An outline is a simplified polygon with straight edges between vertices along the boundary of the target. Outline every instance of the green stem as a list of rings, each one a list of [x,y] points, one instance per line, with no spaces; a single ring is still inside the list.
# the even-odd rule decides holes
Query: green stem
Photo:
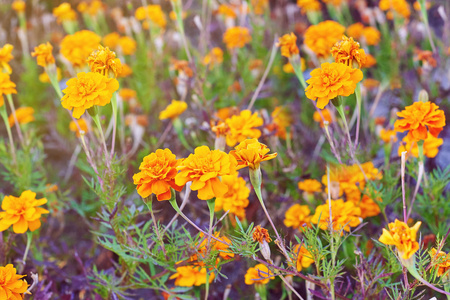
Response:
[[[306,83],[304,79],[303,73],[301,69],[301,59],[299,55],[297,55],[295,56],[290,58],[289,60],[299,81],[304,89],[306,89]]]
[[[20,141],[23,147],[25,144],[24,139],[21,130],[20,125],[18,121],[14,104],[11,94],[6,94],[9,105],[11,109],[11,113],[13,117],[16,126],[16,130]]]
[[[97,111],[97,107],[96,106],[92,107],[95,109],[95,114],[93,115],[91,114],[93,120],[97,127],[99,131],[105,154],[106,158],[108,157],[108,153],[107,149],[106,142],[101,124],[99,117],[99,115]],[[109,161],[108,158],[107,161]]]
[[[144,202],[148,208],[151,214],[152,221],[155,229],[155,232],[159,241],[160,241],[161,247],[163,251],[165,257],[167,260],[167,254],[162,237],[157,224],[154,214],[152,206],[153,200],[153,195],[152,193],[151,197],[146,198],[145,197]]]
[[[13,163],[15,164],[17,163],[15,146],[14,144],[11,128],[10,129],[7,113],[5,104],[0,107],[0,113],[3,119],[8,136],[10,145],[10,149],[13,160]]]
[[[62,97],[63,99],[63,94],[59,85],[59,83],[57,79],[57,70],[55,65],[53,65],[51,69],[50,67],[45,67],[45,71],[48,76],[53,87],[57,94],[61,101]]]
[[[116,91],[113,95],[111,103],[112,104],[113,120],[113,130],[112,137],[111,154],[111,159],[113,158],[114,152],[116,135],[117,125],[117,95]]]
[[[356,133],[354,145],[355,147],[355,151],[358,144],[359,134],[360,128],[360,124],[362,108],[361,89],[361,85],[362,84],[358,83],[357,84],[355,91],[356,98],[357,108],[358,113],[357,118]]]
[[[178,117],[177,117],[172,120],[173,126],[175,130],[180,141],[186,149],[191,151],[192,149],[185,138],[183,131],[183,125],[181,121]]]
[[[344,109],[342,103],[339,103],[339,105],[335,105],[336,109],[338,112],[340,116],[343,121],[345,129],[349,143],[349,147],[351,152],[353,151],[353,147],[352,143],[349,129],[347,121],[345,115]]]
[[[207,255],[209,255],[211,246],[210,248],[210,246],[212,233],[213,222],[214,218],[215,202],[215,198],[209,200],[207,200],[207,203],[209,211],[210,217],[208,233],[208,238],[207,251]]]
[[[23,266],[27,265],[26,264],[26,261],[31,244],[32,240],[33,233],[30,231],[28,231],[27,234],[27,242],[25,252],[22,261]]]

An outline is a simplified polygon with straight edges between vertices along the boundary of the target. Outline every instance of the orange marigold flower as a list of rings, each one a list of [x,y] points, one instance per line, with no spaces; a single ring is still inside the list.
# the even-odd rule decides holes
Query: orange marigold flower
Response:
[[[92,72],[99,73],[107,77],[111,72],[115,78],[122,71],[122,67],[120,59],[116,58],[116,54],[107,47],[99,46],[97,50],[93,51],[88,58],[87,62]]]
[[[89,73],[79,72],[76,78],[73,78],[67,81],[67,88],[63,90],[64,95],[61,101],[63,107],[69,110],[73,110],[72,116],[78,120],[84,112],[95,105],[104,106],[109,103],[114,92],[118,90],[119,84],[115,78],[108,78],[98,73],[88,72]]]
[[[413,105],[408,106],[402,111],[397,113],[397,116],[404,119],[398,119],[394,124],[395,131],[401,132],[408,131],[409,139],[417,141],[427,139],[427,131],[436,138],[445,126],[445,118],[444,111],[437,109],[439,108],[436,104],[429,102],[423,102],[419,101],[412,104]]]
[[[393,143],[397,141],[397,135],[396,137],[397,132],[394,130],[384,129],[384,128],[380,131],[379,135],[381,139],[382,139],[384,143]]]
[[[409,18],[411,13],[409,5],[406,1],[407,0],[380,0],[379,4],[379,8],[384,11],[389,11],[388,14],[388,18],[391,19],[393,18],[392,11],[392,10],[405,18]]]
[[[118,93],[121,98],[125,101],[128,101],[132,99],[136,99],[137,98],[137,94],[135,90],[127,88],[121,88]]]
[[[235,18],[238,16],[231,5],[221,4],[215,12],[215,14],[222,15],[229,18]]]
[[[416,240],[417,231],[421,225],[421,222],[417,222],[414,226],[410,228],[407,224],[396,219],[394,223],[389,223],[388,225],[389,231],[383,228],[383,232],[379,239],[380,242],[386,245],[392,245],[396,246],[399,254],[403,259],[410,259],[419,248],[419,244]]]
[[[17,271],[12,264],[8,264],[5,266],[0,266],[0,298],[7,300],[23,300],[23,294],[31,294],[27,290],[29,286],[25,280],[21,279],[27,275],[17,275]]]
[[[364,50],[360,48],[360,44],[358,42],[354,41],[352,37],[349,38],[344,35],[342,38],[342,40],[336,43],[331,50],[331,53],[334,58],[336,63],[342,63],[348,66],[353,68],[355,62],[359,68],[366,63],[366,55]]]
[[[254,228],[253,235],[253,239],[254,241],[258,241],[259,243],[263,243],[264,241],[270,243],[272,240],[269,235],[268,230],[264,228],[259,225],[258,225]]]
[[[80,137],[80,131],[82,131],[86,133],[88,132],[88,125],[84,118],[81,118],[77,120],[78,124],[74,121],[71,121],[69,125],[69,127],[70,131],[75,132],[77,137]]]
[[[119,38],[118,43],[122,52],[123,55],[133,55],[136,51],[137,47],[137,43],[136,42],[133,38],[126,36]]]
[[[65,21],[72,21],[76,20],[76,12],[72,9],[70,4],[65,2],[53,9],[53,14],[57,19],[57,23],[61,23]]]
[[[86,13],[92,16],[96,16],[99,12],[104,11],[105,8],[103,3],[99,0],[93,0],[89,3],[83,1],[77,6],[77,10],[82,13]]]
[[[118,78],[121,78],[126,77],[132,74],[133,72],[132,68],[128,65],[124,63],[123,65],[122,63],[122,71],[118,74]]]
[[[259,264],[254,267],[248,269],[245,275],[245,284],[250,285],[254,284],[257,285],[263,285],[268,283],[272,278],[274,274],[268,268],[265,264]]]
[[[102,40],[104,46],[109,48],[111,49],[115,49],[119,44],[120,35],[116,32],[112,32],[104,36]]]
[[[269,2],[268,0],[251,0],[251,7],[252,7],[255,14],[258,15],[263,15],[264,13],[264,12],[269,5],[268,6]]]
[[[220,232],[215,232],[214,235],[217,239],[222,241],[226,243],[223,243],[213,239],[210,240],[210,245],[211,249],[219,252],[219,256],[223,259],[227,260],[232,258],[236,255],[229,250],[228,249],[231,244],[231,240],[225,236],[220,236]],[[208,238],[204,238],[204,234],[200,232],[200,237],[202,238],[202,242],[199,244],[198,248],[198,252],[203,255],[207,254],[207,250]]]
[[[136,10],[135,15],[136,19],[141,21],[145,20],[149,20],[153,23],[159,27],[163,29],[166,27],[167,22],[166,17],[160,5],[148,5],[145,7],[140,7]]]
[[[261,131],[255,128],[263,125],[263,119],[259,117],[257,112],[253,113],[249,110],[242,110],[239,115],[234,115],[224,121],[230,129],[229,135],[227,135],[226,140],[228,146],[233,147],[238,143],[248,138],[259,138],[261,135]]]
[[[343,2],[347,0],[323,0],[323,2],[327,4],[331,4],[335,6],[340,6],[342,3]]]
[[[301,12],[302,14],[306,14],[308,12],[313,12],[320,11],[321,9],[321,5],[319,1],[315,0],[297,0],[297,6],[301,8]]]
[[[245,218],[245,209],[249,204],[248,198],[250,194],[250,189],[246,186],[246,182],[243,178],[238,176],[238,172],[231,175],[226,175],[222,176],[221,180],[224,184],[228,186],[228,191],[224,195],[220,197],[216,197],[215,204],[215,212],[222,210],[227,211],[241,219]]]
[[[374,56],[370,55],[372,54],[367,54],[366,59],[366,63],[362,66],[365,68],[369,68],[373,66],[377,63],[377,61]]]
[[[268,154],[270,150],[267,146],[261,143],[256,139],[246,139],[236,146],[234,150],[229,154],[236,158],[238,163],[237,170],[247,167],[254,170],[259,169],[260,163],[264,161],[270,160],[276,157],[278,153]]]
[[[294,204],[287,211],[286,210],[284,223],[286,227],[291,227],[295,229],[299,229],[301,227],[306,226],[310,227],[310,220],[311,216],[310,215],[311,211],[307,205]]]
[[[168,279],[175,279],[175,286],[182,286],[186,287],[199,286],[206,283],[207,273],[207,269],[203,267],[202,269],[198,266],[194,265],[195,266],[185,266],[177,267],[176,270],[177,272]],[[215,273],[209,273],[209,284],[213,281],[215,277]]]
[[[438,154],[439,150],[438,148],[445,142],[442,138],[437,138],[432,135],[428,132],[427,137],[423,143],[423,153],[426,157],[433,158]],[[409,135],[406,135],[400,144],[398,151],[399,157],[403,151],[407,151],[409,155],[410,154],[415,157],[419,157],[419,149],[417,141],[411,139]]]
[[[186,102],[182,101],[174,100],[172,100],[171,104],[168,105],[165,110],[161,111],[159,115],[159,119],[161,120],[170,119],[174,119],[178,117],[180,115],[186,110],[188,106]]]
[[[434,68],[437,67],[437,62],[435,58],[433,57],[434,55],[432,51],[424,50],[426,51],[424,51],[420,49],[415,49],[415,54],[414,61],[421,61],[423,66],[429,66]]]
[[[16,88],[16,84],[10,80],[10,76],[8,74],[0,72],[0,107],[4,105],[3,95],[13,94],[17,94]]]
[[[372,199],[367,195],[363,195],[362,199],[358,202],[354,202],[361,210],[361,218],[366,219],[364,218],[370,217],[377,216],[381,211],[378,204]],[[381,202],[383,202],[381,198],[376,199]]]
[[[347,29],[347,34],[349,37],[353,37],[355,39],[360,39],[363,34],[364,26],[362,23],[358,22],[349,26]]]
[[[322,191],[322,185],[318,180],[314,179],[306,179],[306,180],[299,182],[298,183],[298,187],[299,189],[309,193],[313,193]]]
[[[293,252],[297,258],[296,261],[296,266],[298,273],[299,271],[300,273],[303,268],[308,268],[313,262],[314,264],[314,260],[311,254],[305,246],[298,244],[294,247]]]
[[[248,43],[252,40],[250,33],[248,28],[237,26],[239,27],[232,27],[228,28],[223,37],[223,42],[226,44],[227,48],[231,50],[237,48],[242,48]]]
[[[357,83],[361,81],[363,77],[363,73],[358,69],[354,69],[344,64],[338,63],[323,63],[320,68],[315,69],[311,73],[311,78],[305,82],[309,83],[305,91],[306,97],[317,102],[317,107],[323,109],[329,102],[329,101],[334,99],[338,96],[348,96],[354,93]]]
[[[332,223],[333,229],[338,231],[343,230],[349,232],[351,227],[357,226],[362,222],[361,215],[361,209],[358,207],[351,201],[344,202],[341,198],[337,200],[331,200],[331,205]],[[330,220],[329,199],[325,204],[317,206],[314,216],[312,216],[311,221],[314,224],[318,224],[319,227],[324,230],[328,228]]]
[[[335,43],[341,39],[345,31],[345,27],[334,21],[327,20],[329,21],[320,22],[319,24],[310,26],[306,31],[304,37],[304,41],[305,45],[319,57],[323,57],[326,58],[330,53],[331,48]]]
[[[177,168],[180,172],[175,176],[175,183],[180,186],[184,186],[187,182],[192,181],[191,188],[193,191],[198,190],[198,198],[202,200],[209,200],[216,197],[222,197],[228,192],[228,186],[220,181],[219,177],[222,176],[234,173],[236,169],[236,161],[233,156],[219,150],[211,150],[206,146],[202,146],[195,149],[194,154],[190,154]]]
[[[313,116],[313,120],[316,122],[320,123],[320,127],[322,127],[323,128],[325,126],[324,121],[327,121],[329,125],[330,124],[333,122],[333,115],[330,110],[326,109],[322,109],[320,112],[316,111],[314,112]]]
[[[212,69],[214,66],[219,65],[223,62],[223,51],[222,49],[218,47],[214,47],[204,58],[203,61],[203,65],[209,65],[209,69]]]
[[[33,115],[35,111],[32,107],[19,107],[15,112],[17,120],[19,124],[26,124],[31,122],[35,120],[34,115]],[[13,114],[11,114],[8,118],[9,126],[12,127],[15,125],[15,119]]]
[[[362,84],[366,89],[371,90],[375,89],[376,88],[380,85],[380,81],[377,80],[372,78],[368,78],[364,80]]]
[[[372,45],[374,46],[379,44],[381,36],[381,34],[379,30],[373,27],[365,27],[363,30],[362,34],[367,44],[368,45]]]
[[[446,253],[443,251],[439,251],[439,252],[434,248],[432,248],[429,252],[432,262],[440,261],[439,263],[435,264],[434,263],[434,268],[438,270],[437,275],[440,276],[444,275],[450,268],[450,255]]]
[[[100,44],[101,37],[91,31],[86,30],[82,30],[70,35],[65,36],[61,42],[61,54],[68,60],[76,67],[81,67],[85,65],[87,59],[92,52],[97,49]]]
[[[11,6],[13,10],[17,12],[18,13],[22,13],[24,12],[26,8],[26,4],[25,1],[21,0],[14,0]]]
[[[22,192],[21,197],[7,196],[4,197],[1,207],[4,211],[0,213],[0,232],[7,230],[12,224],[13,228],[13,231],[18,234],[25,233],[27,230],[34,231],[41,227],[40,219],[42,214],[48,214],[49,211],[38,206],[48,203],[46,198],[36,199],[36,193],[29,190]]]
[[[296,43],[297,39],[297,38],[294,33],[291,32],[290,34],[286,34],[279,38],[279,41],[276,46],[281,48],[281,52],[282,56],[289,58],[294,55],[295,55],[299,54],[299,50]]]
[[[52,46],[48,41],[46,44],[41,44],[37,47],[34,48],[34,52],[32,52],[32,56],[37,58],[37,64],[40,66],[45,67],[49,65],[50,64],[54,64],[55,60],[52,54],[53,47]]]
[[[12,70],[9,64],[9,60],[10,61],[15,57],[11,54],[14,47],[10,44],[6,44],[1,48],[0,49],[0,72],[4,70],[7,74],[11,74],[12,72]]]
[[[415,1],[413,5],[413,7],[415,10],[420,12],[421,10],[421,5],[419,1]],[[431,7],[431,3],[427,1],[425,2],[425,6],[427,10]]]

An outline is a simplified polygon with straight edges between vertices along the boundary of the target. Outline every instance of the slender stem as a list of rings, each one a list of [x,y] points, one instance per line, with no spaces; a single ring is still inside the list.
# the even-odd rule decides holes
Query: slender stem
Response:
[[[336,105],[336,110],[337,110],[340,116],[343,121],[345,128],[345,129],[349,143],[349,148],[351,153],[353,153],[353,147],[352,143],[349,129],[348,125],[343,108],[343,105],[341,104],[337,106]]]
[[[362,84],[358,83],[355,90],[356,99],[357,107],[357,118],[356,133],[354,145],[356,152],[356,150],[358,143],[359,138],[360,124],[362,109],[361,89],[361,85]]]
[[[0,108],[0,113],[2,117],[5,124],[5,128],[6,128],[9,140],[11,154],[13,159],[13,163],[15,164],[17,163],[15,146],[14,143],[12,134],[11,129],[9,125],[9,123],[5,105],[2,105]]]
[[[405,156],[407,152],[408,151],[403,151],[401,154],[401,178],[402,192],[403,208],[404,222],[407,223],[406,202],[405,195],[405,160],[406,162]]]
[[[209,200],[207,200],[207,203],[209,211],[210,217],[208,233],[207,253],[208,256],[210,251],[211,245],[211,240],[213,225],[214,218],[215,202],[215,198]]]
[[[289,289],[296,295],[299,299],[304,300],[293,287],[284,276],[280,275],[279,276],[280,278]]]
[[[102,127],[100,122],[99,115],[98,113],[93,116],[92,117],[92,118],[98,129],[100,134],[104,150],[105,154],[105,155],[107,162],[109,161],[108,157],[108,153],[107,149],[106,142]]]
[[[172,120],[172,123],[175,131],[180,141],[187,150],[192,150],[191,146],[188,143],[184,135],[183,129],[183,125],[181,121],[177,116],[176,118]]]
[[[152,221],[155,228],[155,232],[159,241],[160,241],[161,247],[163,251],[165,257],[167,260],[167,254],[162,237],[157,223],[154,214],[152,206],[153,200],[153,193],[150,198],[151,199],[148,198],[144,199],[144,203],[146,204],[151,214]]]
[[[113,158],[115,145],[116,134],[117,126],[117,95],[116,91],[113,95],[111,103],[112,104],[113,120],[113,130],[112,137],[111,152],[110,157],[111,155],[111,160]]]
[[[17,118],[16,112],[13,100],[11,94],[7,94],[7,99],[11,109],[13,118],[16,126],[16,130],[19,137],[19,139],[23,147],[25,145],[24,143],[24,139],[22,134],[18,119]]]
[[[31,244],[32,240],[33,233],[30,231],[28,231],[27,234],[27,242],[26,247],[23,258],[22,259],[22,268],[26,265],[26,261]],[[23,269],[22,270],[23,272]]]

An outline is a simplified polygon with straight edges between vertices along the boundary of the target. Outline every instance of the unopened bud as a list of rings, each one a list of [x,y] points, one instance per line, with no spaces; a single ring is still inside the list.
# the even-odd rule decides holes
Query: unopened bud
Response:
[[[423,88],[419,93],[418,98],[419,101],[423,102],[427,102],[429,101],[429,97],[427,91],[426,92]]]

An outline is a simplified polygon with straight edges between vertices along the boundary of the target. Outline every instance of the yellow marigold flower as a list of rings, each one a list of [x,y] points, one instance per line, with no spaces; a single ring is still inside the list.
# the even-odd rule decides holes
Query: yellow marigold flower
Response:
[[[4,197],[1,207],[4,211],[0,213],[0,232],[7,230],[12,224],[13,228],[13,231],[18,234],[25,233],[27,230],[34,231],[41,227],[40,219],[42,214],[48,214],[49,211],[38,206],[48,203],[46,198],[36,199],[36,193],[29,190],[22,192],[21,197],[7,196]]]
[[[360,44],[358,42],[354,41],[352,37],[349,38],[344,35],[342,38],[342,40],[336,43],[331,50],[331,53],[334,58],[336,63],[342,63],[348,66],[353,68],[355,63],[360,67],[365,64],[366,60],[366,55],[364,50],[360,48]]]
[[[248,43],[252,40],[252,38],[250,34],[249,29],[244,27],[231,27],[227,29],[227,30],[224,34],[223,38],[223,42],[226,44],[227,48],[231,50],[237,48],[242,48]]]
[[[377,80],[372,78],[368,78],[364,80],[362,84],[366,89],[371,90],[372,90],[376,88],[380,85],[380,82]]]
[[[409,5],[405,0],[380,0],[379,4],[379,8],[384,11],[389,11],[388,14],[388,18],[391,19],[393,18],[392,11],[392,10],[405,18],[409,18],[411,13]]]
[[[236,18],[236,13],[231,5],[221,4],[217,10],[216,9],[215,14],[222,15],[225,17],[232,18]]]
[[[118,74],[118,78],[121,78],[126,77],[132,74],[133,72],[132,68],[128,65],[124,63],[123,65],[122,63],[122,71]]]
[[[50,79],[47,73],[45,71],[39,75],[39,81],[41,81],[43,83],[51,83]],[[61,69],[58,66],[56,69],[57,76],[57,80],[60,81],[62,77]]]
[[[170,119],[174,119],[178,117],[180,115],[186,110],[188,106],[186,102],[182,101],[174,100],[172,100],[171,104],[168,105],[165,110],[161,111],[159,115],[159,119],[161,120]]]
[[[104,5],[101,1],[97,0],[93,0],[89,3],[88,3],[84,1],[82,2],[77,6],[77,10],[82,13],[86,13],[92,16],[96,16],[99,12],[104,11]]]
[[[109,103],[114,92],[118,90],[119,84],[115,78],[108,78],[98,73],[88,72],[89,73],[79,72],[76,78],[73,78],[67,81],[67,88],[63,90],[64,95],[61,101],[63,107],[69,110],[73,110],[72,116],[78,120],[84,112],[95,105],[104,106]]]
[[[116,58],[116,54],[107,47],[99,46],[97,50],[93,51],[88,58],[87,62],[92,72],[101,74],[107,77],[111,72],[115,77],[122,72],[122,67],[120,59]]]
[[[228,249],[231,244],[231,240],[225,236],[220,236],[220,232],[215,232],[214,235],[217,239],[222,241],[226,243],[222,243],[214,239],[210,239],[210,246],[212,250],[220,252],[219,253],[219,255],[221,259],[227,260],[232,258],[236,255],[229,250]],[[198,252],[203,255],[205,255],[207,251],[208,238],[204,238],[204,235],[203,233],[200,233],[200,237],[202,237],[203,239],[199,246],[198,247]]]
[[[26,7],[26,5],[25,1],[19,0],[14,0],[11,6],[13,10],[17,12],[17,13],[21,13],[25,11]]]
[[[16,88],[16,84],[11,81],[9,75],[5,73],[1,73],[0,71],[0,107],[3,106],[4,102],[3,95],[13,94],[17,94]]]
[[[12,72],[12,70],[9,64],[9,60],[10,61],[15,57],[11,54],[14,47],[10,44],[6,44],[1,48],[0,49],[0,72],[2,71],[6,71],[6,73],[11,74]]]
[[[363,34],[364,26],[362,23],[358,22],[349,26],[347,29],[347,34],[349,37],[353,37],[355,39],[359,39],[361,38]]]
[[[0,266],[0,298],[7,300],[23,300],[23,294],[31,294],[27,290],[29,286],[26,281],[21,279],[27,275],[17,275],[17,271],[12,264],[8,264],[5,266]]]
[[[335,43],[341,39],[345,31],[345,27],[334,21],[328,21],[320,22],[319,24],[310,26],[306,31],[304,37],[304,44],[319,57],[323,57],[326,58],[330,53],[331,48]]]
[[[264,12],[269,5],[269,1],[267,0],[251,0],[251,5],[253,9],[253,12],[257,15],[263,15],[264,13]]]
[[[306,179],[306,180],[299,182],[298,183],[298,187],[299,189],[309,193],[313,193],[322,191],[322,185],[318,180],[314,179]]]
[[[281,127],[288,127],[292,125],[293,119],[291,112],[289,108],[281,106],[277,106],[271,114],[274,123]]]
[[[246,181],[241,177],[239,177],[237,172],[231,175],[224,175],[221,179],[224,184],[228,186],[228,191],[224,195],[220,197],[216,197],[215,204],[215,211],[219,211],[223,209],[224,211],[228,211],[241,219],[245,218],[245,209],[249,204],[248,198],[250,194],[250,189],[246,185]]]
[[[165,28],[167,23],[166,17],[163,11],[162,10],[160,5],[149,5],[145,7],[140,7],[136,10],[135,14],[135,18],[141,21],[150,19],[149,20],[156,25],[161,28]]]
[[[445,142],[442,138],[437,138],[432,135],[428,132],[427,137],[423,143],[423,153],[426,157],[433,158],[438,154],[439,150],[438,148]],[[409,155],[410,154],[415,157],[419,157],[419,149],[417,141],[411,139],[409,135],[406,135],[403,139],[399,146],[398,151],[399,157],[403,151],[407,151]]]
[[[265,264],[259,264],[254,267],[248,269],[245,275],[245,284],[250,285],[254,284],[257,285],[263,285],[268,283],[272,278],[274,274],[268,268]]]
[[[323,121],[327,121],[329,125],[330,124],[333,122],[333,114],[327,109],[322,109],[320,112],[316,111],[315,111],[313,115],[313,119],[314,121],[319,123],[322,128],[325,126]]]
[[[236,146],[234,150],[229,154],[236,158],[238,163],[237,170],[247,167],[251,169],[255,170],[259,168],[261,162],[270,160],[276,157],[278,153],[268,154],[270,150],[267,146],[261,143],[256,139],[246,139]]]
[[[296,43],[297,39],[297,38],[294,33],[291,32],[290,34],[286,34],[279,38],[279,40],[276,46],[281,48],[281,52],[282,56],[289,58],[294,55],[295,55],[299,54],[299,50]]]
[[[124,101],[128,101],[132,99],[136,99],[137,98],[137,94],[136,91],[128,88],[123,88],[118,91],[119,95]]]
[[[399,254],[403,259],[410,259],[419,248],[419,244],[416,240],[417,231],[421,225],[421,222],[417,222],[414,226],[410,228],[407,224],[396,219],[394,223],[389,223],[388,225],[389,231],[383,228],[383,232],[379,239],[380,242],[386,245],[392,245],[396,246]]]
[[[48,41],[46,44],[41,44],[37,47],[34,48],[34,52],[32,52],[32,56],[37,58],[37,64],[40,66],[45,67],[49,65],[50,64],[54,64],[55,60],[52,54],[53,47],[52,46]]]
[[[226,140],[228,146],[233,147],[238,143],[248,138],[259,138],[261,135],[261,131],[255,128],[263,125],[263,119],[259,117],[257,112],[253,113],[249,110],[242,110],[239,115],[235,115],[230,117],[225,120],[225,124],[226,123],[230,129],[229,135],[227,135]]]
[[[261,244],[265,242],[270,243],[272,240],[269,235],[268,230],[264,228],[259,225],[257,225],[254,229],[252,236],[254,241],[258,241]]]
[[[204,58],[203,61],[203,65],[209,65],[210,70],[211,69],[216,65],[220,65],[223,61],[223,51],[222,49],[218,47],[214,47]]]
[[[120,35],[116,32],[113,32],[108,34],[103,37],[102,42],[105,46],[111,49],[115,49],[119,44]]]
[[[136,51],[137,45],[136,41],[133,38],[126,36],[119,38],[118,43],[120,47],[123,54],[126,55],[133,55]]]
[[[384,143],[393,143],[397,141],[397,135],[396,137],[397,132],[394,130],[384,129],[384,128],[380,131],[379,135],[381,139],[382,139]]]
[[[206,283],[207,273],[207,268],[201,268],[196,265],[192,266],[182,266],[176,268],[177,273],[173,274],[169,279],[175,279],[175,286],[182,286],[186,287],[199,286]],[[213,281],[215,277],[214,272],[209,275],[209,284]]]
[[[86,61],[90,54],[100,46],[101,37],[91,31],[86,30],[82,30],[70,35],[65,36],[61,42],[61,54],[68,60],[76,67],[81,67],[85,65]]]
[[[311,254],[308,250],[307,248],[302,245],[299,244],[294,247],[293,252],[297,258],[296,261],[296,268],[299,273],[304,268],[308,268],[313,262],[314,264],[314,260]]]
[[[34,115],[33,115],[35,111],[32,107],[20,107],[15,111],[17,120],[19,124],[26,124],[31,122],[35,120]],[[15,125],[15,120],[13,114],[11,114],[8,118],[9,126],[12,127]]]
[[[202,146],[195,149],[194,154],[190,154],[187,158],[182,161],[181,165],[176,168],[180,171],[175,178],[175,183],[180,186],[184,186],[187,182],[192,181],[191,188],[193,191],[198,190],[198,198],[202,200],[209,200],[216,197],[222,197],[228,192],[228,186],[220,181],[219,177],[226,175],[233,174],[236,169],[236,161],[233,156],[219,150],[211,150],[206,146]]]
[[[57,19],[57,23],[61,23],[65,21],[72,21],[76,20],[76,12],[72,9],[70,4],[65,2],[53,9],[53,14]]]
[[[439,251],[439,252],[434,248],[432,248],[429,252],[432,262],[435,261],[442,261],[439,263],[435,264],[434,268],[438,270],[437,275],[440,276],[444,275],[450,268],[450,255],[446,253],[443,251]]]
[[[286,210],[284,223],[286,227],[291,227],[295,229],[299,229],[301,227],[306,226],[310,227],[310,220],[311,216],[310,215],[311,211],[307,205],[293,204],[295,205],[291,206],[287,211]]]
[[[78,124],[78,127],[77,124],[75,121],[71,121],[69,125],[69,127],[70,131],[75,132],[77,137],[80,137],[80,130],[85,132],[86,134],[88,131],[88,125],[84,118],[81,118],[77,120]],[[78,128],[79,125],[79,130]]]
[[[423,102],[419,101],[412,104],[413,105],[408,106],[402,111],[397,113],[397,116],[404,119],[398,119],[394,124],[395,131],[401,132],[408,131],[409,139],[417,141],[427,139],[427,131],[436,138],[445,126],[445,118],[444,111],[437,109],[439,108],[436,104],[429,102]]]
[[[338,96],[348,96],[354,93],[357,83],[361,81],[363,77],[363,73],[358,69],[354,69],[344,64],[338,63],[323,63],[320,68],[315,69],[311,73],[311,78],[305,82],[309,83],[305,91],[306,97],[314,101],[317,101],[317,107],[323,109],[329,102],[329,101],[334,99]]]
[[[297,0],[297,6],[301,8],[301,12],[302,14],[306,14],[308,12],[313,12],[320,11],[321,9],[321,5],[319,1],[315,0]]]
[[[368,45],[372,45],[374,46],[379,44],[381,36],[381,34],[379,30],[373,27],[366,27],[365,29],[364,27],[362,34],[367,44]]]
[[[377,203],[367,195],[363,195],[362,199],[358,202],[354,202],[356,206],[358,206],[361,210],[361,218],[366,219],[364,218],[370,217],[377,216],[381,211]],[[381,198],[378,199],[378,201],[382,202]]]
[[[344,202],[341,198],[337,200],[331,200],[331,205],[332,223],[333,229],[338,231],[343,230],[349,232],[351,227],[355,227],[359,225],[362,221],[361,214],[361,209],[358,207],[351,201]],[[329,200],[325,204],[317,206],[314,216],[312,216],[311,221],[313,224],[317,224],[321,229],[326,230],[328,227],[330,221]]]
[[[375,65],[376,65],[377,61],[374,56],[370,55],[372,54],[367,54],[366,58],[366,62],[365,65],[362,66],[365,68],[369,68]]]

